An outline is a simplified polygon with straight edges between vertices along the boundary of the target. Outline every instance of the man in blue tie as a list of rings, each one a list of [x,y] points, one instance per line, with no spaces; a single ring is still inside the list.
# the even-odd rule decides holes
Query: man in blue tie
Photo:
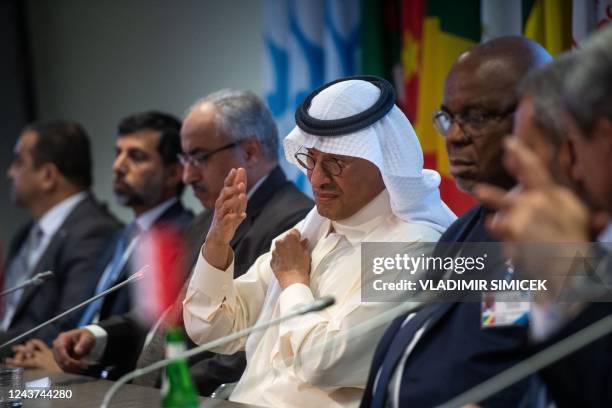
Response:
[[[189,224],[193,217],[192,212],[184,208],[180,200],[184,185],[182,181],[182,166],[178,161],[177,155],[180,151],[180,132],[181,122],[173,116],[159,112],[151,111],[128,116],[119,123],[115,146],[116,154],[113,169],[115,176],[113,184],[114,193],[120,203],[131,209],[135,219],[116,235],[102,255],[98,263],[97,274],[98,278],[93,289],[95,294],[104,291],[133,273],[134,263],[131,259],[138,244],[139,234],[155,226],[169,225],[181,229]],[[112,315],[127,312],[131,307],[129,288],[123,288],[101,299],[88,305],[83,311],[78,320],[78,326],[86,326]],[[17,365],[30,351],[44,347],[44,343],[33,340],[24,346],[15,346],[18,354],[12,362]]]
[[[119,203],[131,209],[135,218],[117,237],[112,250],[107,252],[101,263],[104,267],[96,288],[96,294],[101,292],[133,273],[134,263],[131,259],[138,244],[138,235],[154,227],[166,225],[183,229],[192,221],[193,214],[182,205],[180,198],[184,188],[182,181],[182,165],[178,162],[177,155],[180,151],[180,129],[181,123],[177,118],[162,112],[149,111],[132,115],[123,119],[119,124],[115,146],[115,151],[113,191]],[[132,307],[127,286],[90,305],[84,310],[78,325],[83,326],[103,319],[109,316],[126,312]]]
[[[527,354],[527,332],[525,326],[509,325],[505,327],[481,328],[481,302],[447,302],[435,302],[414,313],[402,316],[392,322],[377,347],[361,407],[438,406],[517,362]],[[450,170],[459,188],[471,194],[476,183],[484,181],[507,188],[515,183],[502,166],[502,142],[512,131],[514,110],[517,104],[517,86],[530,70],[551,60],[550,55],[538,44],[520,37],[504,37],[480,44],[463,53],[455,63],[446,79],[442,106],[434,116],[434,125],[445,139],[450,163]],[[490,210],[478,204],[453,223],[442,236],[433,254],[441,257],[469,256],[473,246],[458,243],[491,243],[496,241],[485,230],[485,219]],[[519,384],[498,394],[486,406],[517,406],[526,389],[525,384]],[[496,256],[487,272],[488,276],[504,279],[509,271],[501,256]]]

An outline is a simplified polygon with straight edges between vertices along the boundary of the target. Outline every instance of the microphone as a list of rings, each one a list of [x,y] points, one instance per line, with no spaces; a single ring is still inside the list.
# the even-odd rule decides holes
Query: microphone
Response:
[[[27,336],[75,311],[80,309],[97,300],[117,290],[126,285],[141,279],[144,275],[144,271],[150,267],[147,265],[123,281],[88,299],[65,311],[15,337],[0,345],[0,350],[22,339]]]
[[[18,285],[12,288],[4,290],[5,291],[0,292],[0,297],[2,297],[19,290],[22,290],[30,286],[36,286],[41,284],[45,281],[53,277],[54,273],[51,271],[46,271],[37,274]]]
[[[255,332],[265,330],[270,327],[277,325],[283,322],[305,314],[322,310],[334,304],[336,300],[331,296],[326,296],[315,300],[311,303],[288,314],[272,320],[246,328],[235,333],[201,345],[195,348],[186,351],[175,357],[161,360],[150,365],[130,372],[119,378],[110,388],[105,395],[101,408],[108,408],[111,400],[120,387],[133,379],[162,368],[171,363],[181,360],[186,359],[214,348],[231,342]]]
[[[445,408],[456,407],[460,407],[470,403],[477,403],[489,397],[545,367],[589,344],[612,332],[612,315],[609,315],[556,343],[489,379],[466,391],[440,406]]]

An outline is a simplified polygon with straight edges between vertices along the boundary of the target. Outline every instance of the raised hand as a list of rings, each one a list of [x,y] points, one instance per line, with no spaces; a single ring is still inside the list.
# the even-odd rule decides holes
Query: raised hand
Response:
[[[293,229],[284,237],[276,241],[274,250],[272,252],[272,257],[270,265],[282,289],[284,289],[294,283],[301,283],[308,286],[310,281],[311,257],[307,247],[307,239],[302,239],[299,231]]]
[[[226,269],[229,262],[230,249],[229,245],[239,225],[246,217],[246,208],[247,204],[246,193],[246,186],[247,180],[245,168],[239,168],[237,169],[232,169],[225,180],[223,188],[215,203],[215,209],[212,222],[207,235],[203,250],[203,255],[207,262],[214,267],[221,269]]]

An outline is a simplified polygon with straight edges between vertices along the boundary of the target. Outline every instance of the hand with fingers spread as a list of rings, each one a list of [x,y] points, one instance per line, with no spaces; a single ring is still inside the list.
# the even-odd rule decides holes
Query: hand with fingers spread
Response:
[[[576,253],[576,243],[585,243],[589,241],[589,213],[586,207],[572,191],[554,182],[551,176],[537,156],[517,139],[511,137],[506,144],[505,167],[518,179],[519,185],[509,193],[495,186],[485,185],[477,186],[475,192],[478,200],[498,211],[487,220],[487,227],[494,235],[505,242],[505,252],[525,275],[547,280],[547,292],[534,294],[537,301],[547,302],[558,295],[568,283],[567,278],[573,266],[567,261]],[[569,243],[573,245],[534,245],[538,243],[548,244]]]
[[[247,204],[246,193],[247,176],[244,168],[232,169],[225,180],[223,188],[215,203],[214,216],[205,241],[202,254],[209,264],[219,269],[226,269],[229,263],[230,249],[229,245],[239,225],[246,217],[246,208]]]
[[[73,373],[84,373],[90,366],[82,360],[94,349],[96,341],[95,335],[84,327],[61,333],[53,343],[53,354],[56,362],[62,370]]]
[[[311,259],[306,239],[301,239],[299,230],[293,229],[285,236],[275,242],[275,247],[272,253],[270,265],[282,289],[284,289],[295,283],[301,283],[308,286],[310,282],[310,273]]]
[[[62,372],[61,368],[56,363],[54,359],[52,350],[42,341],[38,339],[32,339],[23,345],[19,345],[12,348],[15,353],[15,357],[6,359],[6,364],[11,367],[36,368],[44,369],[56,372]]]

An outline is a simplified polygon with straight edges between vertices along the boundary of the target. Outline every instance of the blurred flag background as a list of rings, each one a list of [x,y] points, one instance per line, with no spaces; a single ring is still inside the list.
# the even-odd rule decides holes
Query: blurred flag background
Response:
[[[296,107],[309,92],[327,82],[340,77],[359,74],[372,74],[385,77],[395,85],[400,106],[412,123],[419,137],[424,153],[426,167],[437,170],[442,176],[441,194],[446,203],[459,215],[475,204],[470,197],[456,189],[448,170],[448,162],[443,139],[435,131],[431,122],[432,115],[442,100],[444,80],[454,60],[470,46],[502,35],[523,35],[539,42],[554,55],[575,47],[594,30],[608,23],[612,18],[612,0],[466,0],[460,1],[427,0],[263,0],[265,57],[264,62],[266,99],[279,125],[281,139],[294,127],[293,115]],[[311,192],[306,179],[296,168],[285,165],[285,169],[304,192]]]

